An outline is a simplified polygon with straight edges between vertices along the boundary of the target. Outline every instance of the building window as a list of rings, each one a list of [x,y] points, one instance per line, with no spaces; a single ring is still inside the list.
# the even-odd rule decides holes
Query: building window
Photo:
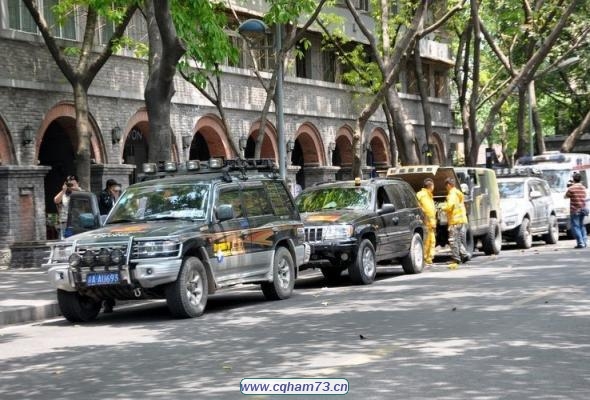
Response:
[[[311,73],[311,53],[309,47],[307,50],[301,42],[297,45],[296,68],[296,76],[302,78],[312,78]]]
[[[37,28],[35,23],[28,10],[24,4],[21,0],[8,0],[9,24],[9,28],[16,30],[33,33],[37,33]]]
[[[76,31],[77,7],[73,8],[67,16],[61,25],[59,24],[56,16],[53,11],[53,7],[59,4],[59,0],[43,0],[43,14],[52,34],[57,38],[76,40],[77,38]]]
[[[135,41],[143,43],[148,43],[148,39],[147,24],[142,14],[139,11],[134,14],[129,23],[126,30],[127,35]]]
[[[369,10],[369,0],[357,0],[357,5],[356,7],[358,10],[368,12]]]
[[[323,50],[322,53],[322,58],[323,80],[327,82],[336,82],[336,70],[337,66],[336,61],[336,55],[334,51]]]
[[[58,20],[53,11],[53,7],[59,4],[59,0],[43,0],[38,2],[38,6],[46,21],[53,36],[57,38],[77,40],[77,20],[78,8],[74,7],[66,17],[61,25],[58,22]],[[26,6],[19,0],[8,0],[9,20],[9,28],[32,33],[37,33],[37,27]]]
[[[447,94],[446,87],[446,72],[442,71],[434,71],[434,96],[438,98],[445,98]]]

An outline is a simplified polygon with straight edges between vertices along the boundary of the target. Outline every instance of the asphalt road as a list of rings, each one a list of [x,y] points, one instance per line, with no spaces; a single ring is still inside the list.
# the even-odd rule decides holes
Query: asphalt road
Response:
[[[346,281],[327,287],[319,274],[308,274],[299,281],[292,299],[276,302],[265,301],[260,291],[250,286],[211,296],[205,316],[190,320],[172,320],[162,302],[117,310],[88,325],[72,325],[61,319],[0,328],[0,398],[6,399],[275,399],[283,396],[260,395],[243,397],[238,386],[243,378],[311,378],[322,381],[328,378],[346,378],[349,394],[331,397],[354,399],[446,399],[450,400],[539,399],[588,399],[590,391],[590,249],[574,250],[572,240],[553,246],[536,246],[530,250],[505,250],[497,257],[481,256],[453,271],[440,264],[432,270],[418,275],[404,275],[398,265],[381,269],[376,282],[368,286],[350,286]],[[318,399],[311,395],[286,398]]]

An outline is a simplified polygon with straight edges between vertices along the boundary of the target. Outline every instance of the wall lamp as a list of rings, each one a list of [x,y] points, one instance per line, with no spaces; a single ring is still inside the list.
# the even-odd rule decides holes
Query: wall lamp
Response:
[[[239,147],[240,151],[244,151],[247,147],[248,142],[248,138],[246,136],[242,135],[241,135],[239,139]]]
[[[122,137],[122,130],[119,126],[118,123],[115,127],[113,127],[111,132],[112,134],[112,144],[119,143]]]
[[[33,129],[30,125],[27,125],[23,128],[22,133],[22,144],[25,145],[30,144],[34,139],[35,133]]]
[[[193,138],[192,135],[183,135],[182,138],[182,145],[183,149],[185,149],[190,148],[192,141]]]
[[[336,143],[334,142],[330,142],[328,146],[328,148],[330,152],[334,152],[336,149]]]
[[[295,142],[291,139],[287,141],[286,146],[287,152],[291,153],[292,152],[294,151],[295,147]]]

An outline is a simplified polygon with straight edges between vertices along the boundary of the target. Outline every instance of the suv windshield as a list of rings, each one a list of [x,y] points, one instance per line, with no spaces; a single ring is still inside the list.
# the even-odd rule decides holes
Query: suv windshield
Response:
[[[312,212],[329,209],[356,209],[365,210],[370,208],[371,191],[367,188],[355,187],[344,188],[340,187],[331,187],[327,188],[323,188],[302,193],[295,201],[300,212]]]
[[[127,189],[117,203],[107,219],[106,224],[112,223],[142,221],[165,219],[205,219],[210,185],[189,183],[168,183],[154,186],[131,187]]]
[[[567,189],[567,183],[569,179],[571,179],[571,170],[551,170],[543,169],[542,171],[543,177],[548,183],[552,191],[556,193],[564,193]]]
[[[505,199],[510,198],[523,198],[523,186],[524,186],[523,182],[503,182],[499,181],[498,186],[500,194],[500,197]]]

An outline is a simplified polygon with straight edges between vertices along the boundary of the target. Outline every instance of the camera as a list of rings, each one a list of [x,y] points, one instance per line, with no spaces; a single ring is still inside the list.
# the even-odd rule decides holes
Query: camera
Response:
[[[69,182],[66,182],[66,186],[69,188],[72,188],[73,187],[73,183]]]

